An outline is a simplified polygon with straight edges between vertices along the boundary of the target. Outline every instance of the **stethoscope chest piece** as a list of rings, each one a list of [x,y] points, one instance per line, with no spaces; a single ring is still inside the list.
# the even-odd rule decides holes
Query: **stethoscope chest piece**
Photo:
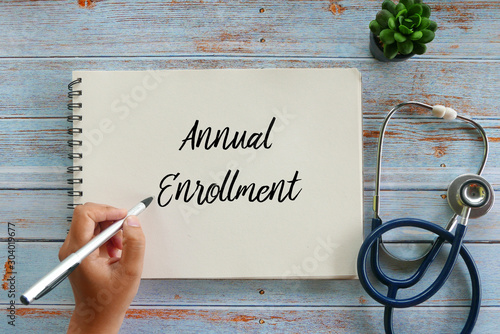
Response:
[[[448,188],[447,195],[448,202],[450,206],[456,214],[461,215],[465,207],[470,207],[470,213],[469,218],[473,219],[485,215],[492,207],[494,203],[494,192],[492,186],[482,176],[475,174],[465,174],[458,177],[452,182]]]

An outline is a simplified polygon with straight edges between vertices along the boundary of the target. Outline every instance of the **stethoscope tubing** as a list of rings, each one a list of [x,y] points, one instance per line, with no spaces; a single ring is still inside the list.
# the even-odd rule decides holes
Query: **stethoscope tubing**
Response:
[[[429,299],[444,285],[452,271],[459,255],[464,259],[470,275],[472,287],[472,300],[469,315],[461,333],[471,333],[475,324],[480,310],[481,298],[480,277],[474,261],[468,250],[462,243],[466,230],[466,226],[459,224],[454,235],[438,225],[423,220],[410,218],[392,220],[377,227],[372,232],[365,240],[361,247],[358,257],[357,266],[360,282],[365,290],[373,299],[386,306],[384,312],[384,324],[386,333],[393,333],[392,324],[393,308],[405,308],[417,305]],[[378,262],[380,237],[387,232],[398,227],[415,227],[424,229],[437,234],[438,238],[432,249],[414,274],[409,279],[401,280],[390,278],[382,271]],[[411,298],[403,299],[396,299],[398,289],[412,286],[419,281],[437,255],[444,241],[449,242],[452,246],[446,262],[441,272],[433,283],[421,293]],[[387,296],[382,295],[370,282],[366,269],[369,254],[371,254],[370,261],[373,273],[382,283],[388,287],[388,292]],[[374,222],[375,225],[380,222]]]
[[[462,246],[460,249],[460,255],[464,261],[467,267],[471,281],[472,291],[472,295],[471,304],[468,317],[460,334],[468,334],[472,333],[478,317],[480,309],[482,296],[479,272],[475,263],[470,253],[466,247]],[[389,306],[385,306],[384,311],[384,326],[386,334],[394,334],[393,323],[393,312],[394,308]]]
[[[430,251],[416,271],[410,278],[404,279],[393,279],[386,275],[385,274],[380,267],[379,260],[379,248],[382,239],[381,237],[372,245],[371,252],[371,267],[374,268],[373,272],[378,280],[383,284],[387,286],[392,285],[396,285],[398,289],[408,288],[416,284],[420,280],[436,257],[440,250],[444,241],[441,237],[436,238]],[[382,223],[380,219],[372,219],[372,231],[379,227]],[[404,219],[394,220],[397,221],[405,221]]]
[[[358,255],[357,268],[360,282],[367,293],[374,299],[385,306],[384,315],[384,325],[386,333],[393,334],[393,308],[405,308],[417,305],[431,298],[445,283],[449,277],[455,265],[459,255],[463,258],[469,272],[472,286],[472,300],[469,315],[461,333],[471,333],[477,320],[481,302],[481,293],[480,278],[475,262],[463,243],[469,212],[459,225],[457,219],[459,213],[455,212],[445,228],[423,220],[411,218],[398,219],[382,224],[380,217],[380,197],[381,161],[385,132],[390,119],[397,111],[406,106],[415,106],[434,111],[433,115],[439,115],[444,106],[433,106],[414,101],[410,101],[397,105],[388,113],[383,122],[380,130],[377,151],[375,186],[375,193],[373,199],[374,218],[372,222],[372,231],[363,243]],[[429,251],[418,259],[410,260],[401,259],[387,251],[382,240],[382,234],[399,227],[416,227],[432,232],[437,235],[432,244]],[[398,290],[408,288],[419,282],[439,253],[444,242],[451,243],[451,248],[444,266],[436,279],[425,290],[413,297],[404,299],[396,299]],[[397,279],[387,276],[379,265],[379,248],[385,250],[387,254],[399,260],[408,261],[423,260],[416,271],[411,277],[404,279]],[[481,135],[484,146],[482,162],[476,175],[481,175],[485,167],[489,152],[489,144],[487,136],[483,127],[471,119],[461,116],[457,116],[455,111],[451,109],[452,115],[450,119],[454,117],[472,125]],[[386,297],[373,286],[368,277],[367,270],[368,260],[374,277],[389,289]],[[445,114],[451,110],[445,108]],[[450,233],[455,228],[455,234]]]
[[[366,238],[361,247],[359,252],[357,266],[360,282],[373,299],[384,305],[399,308],[405,308],[417,305],[425,301],[434,295],[444,284],[452,271],[458,256],[466,230],[466,226],[458,224],[455,235],[454,235],[435,224],[423,220],[412,218],[403,218],[394,220],[383,224],[375,230]],[[366,265],[370,251],[375,254],[371,257],[378,260],[378,247],[372,247],[380,238],[385,233],[393,229],[401,227],[415,227],[424,229],[434,233],[450,243],[452,247],[442,271],[431,285],[422,292],[415,296],[405,299],[398,299],[385,296],[374,288],[369,279],[367,274]],[[424,267],[421,265],[417,271],[418,277],[413,277],[408,280],[399,280],[390,278],[383,273],[377,260],[375,260],[375,266],[372,261],[372,270],[380,281],[389,288],[389,293],[393,289],[396,293],[398,289],[409,287],[417,283],[423,275],[431,261],[424,261]]]

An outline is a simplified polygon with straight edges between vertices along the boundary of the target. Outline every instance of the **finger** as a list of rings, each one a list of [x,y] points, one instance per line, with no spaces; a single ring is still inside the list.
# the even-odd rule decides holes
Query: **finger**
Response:
[[[107,247],[107,241],[106,243],[102,245],[95,251],[88,256],[92,256],[101,257],[107,259],[109,258]]]
[[[123,233],[121,229],[118,233],[113,236],[110,240],[116,248],[121,250],[123,247]]]
[[[103,245],[99,246],[97,250],[88,255],[92,258],[98,257],[102,257],[106,259],[110,257],[108,248],[108,244],[112,244],[111,243],[108,239],[108,241],[103,244]],[[96,227],[94,230],[94,237],[98,235],[107,228],[107,226],[111,225],[113,222],[100,222],[102,223],[97,223]]]
[[[99,223],[98,224],[98,225],[100,229],[100,231],[104,231],[105,230],[116,221],[104,221]]]
[[[101,223],[96,224],[96,227],[95,227],[93,235],[96,236],[101,232]]]
[[[117,235],[115,235],[106,242],[101,246],[99,247],[99,251],[94,253],[96,254],[92,256],[97,256],[102,257],[107,259],[111,257],[121,257],[121,250],[116,247],[113,242],[113,238]],[[94,236],[99,234],[106,229],[115,222],[104,222],[98,223],[94,231]],[[121,233],[121,229],[117,233]],[[120,245],[121,247],[121,242]]]
[[[135,216],[129,216],[126,220],[123,227],[123,246],[121,258],[119,264],[125,274],[125,275],[133,277],[140,277],[142,273],[143,264],[145,249],[145,237],[137,217]]]
[[[122,239],[121,241],[122,235],[122,231],[121,229],[116,232],[116,234],[111,237],[108,241],[110,243],[115,247],[119,249],[123,248],[122,247]],[[105,222],[98,223],[93,235],[95,236],[104,231],[111,225],[115,223],[115,221],[107,221]]]
[[[118,220],[126,216],[126,210],[115,208],[110,206],[92,203],[85,203],[87,204],[77,206],[74,211],[73,218],[68,236],[72,248],[77,249],[81,247],[89,241],[94,236],[94,232],[97,226],[97,223],[107,221],[113,221]]]
[[[127,210],[113,207],[108,205],[92,203],[86,203],[84,206],[88,208],[86,212],[87,216],[91,218],[94,222],[115,221],[123,218],[126,216]]]
[[[66,238],[58,253],[58,255],[59,261],[63,261],[70,253],[69,253],[67,244],[68,244],[67,240]]]
[[[99,254],[102,256],[107,257],[109,256],[110,258],[117,257],[119,258],[121,256],[122,242],[121,237],[122,239],[122,230],[120,229],[117,233],[108,240],[102,248],[102,252]],[[115,222],[102,222],[97,225],[100,226],[102,231],[106,230],[109,226],[113,224]],[[106,249],[106,252],[104,252],[104,249]]]
[[[116,248],[113,244],[112,242],[108,241],[106,244],[107,249],[107,253],[110,258],[116,258],[114,257],[120,258],[121,256],[121,250]]]

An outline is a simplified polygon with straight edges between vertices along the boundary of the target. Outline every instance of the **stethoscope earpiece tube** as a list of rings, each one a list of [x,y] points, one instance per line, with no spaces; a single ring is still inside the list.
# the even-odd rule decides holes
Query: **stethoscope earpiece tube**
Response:
[[[477,175],[481,175],[485,167],[489,152],[489,142],[484,128],[479,124],[471,119],[461,116],[457,116],[457,112],[453,109],[438,105],[432,106],[424,103],[414,101],[410,101],[398,104],[388,113],[383,122],[380,129],[377,147],[376,172],[375,179],[375,193],[373,199],[374,218],[380,217],[380,192],[381,170],[383,145],[387,126],[393,115],[404,107],[411,106],[416,106],[425,109],[430,110],[434,116],[447,120],[458,119],[467,123],[474,127],[480,134],[484,145],[483,156]],[[457,215],[455,215],[450,219],[450,223],[447,227],[447,231],[451,231],[454,226],[453,223]],[[398,257],[386,250],[388,254],[397,259]],[[384,247],[383,242],[380,246]]]

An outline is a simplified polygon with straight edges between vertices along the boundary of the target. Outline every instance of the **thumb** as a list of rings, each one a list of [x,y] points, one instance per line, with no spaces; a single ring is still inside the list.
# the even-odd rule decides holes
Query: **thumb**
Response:
[[[124,273],[128,276],[137,277],[141,278],[145,249],[145,237],[137,217],[135,216],[129,216],[125,221],[123,227],[123,241],[122,254],[119,263],[122,268]]]

